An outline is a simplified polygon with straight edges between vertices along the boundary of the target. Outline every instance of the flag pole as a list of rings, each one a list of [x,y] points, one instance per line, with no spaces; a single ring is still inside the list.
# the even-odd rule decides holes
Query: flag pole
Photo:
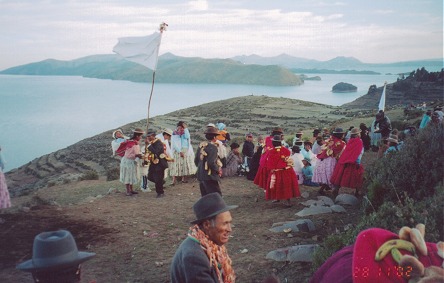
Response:
[[[149,126],[150,110],[150,106],[152,98],[154,87],[155,77],[155,73],[156,73],[158,57],[160,46],[163,33],[163,31],[165,31],[168,24],[164,23],[161,23],[159,29],[160,33],[159,48],[157,48],[156,61],[156,68],[153,69],[152,81],[151,90],[149,98],[148,106],[147,111],[147,118],[146,131],[148,134]]]

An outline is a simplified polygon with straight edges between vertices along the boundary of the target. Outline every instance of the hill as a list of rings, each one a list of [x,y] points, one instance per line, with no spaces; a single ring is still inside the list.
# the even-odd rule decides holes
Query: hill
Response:
[[[330,124],[345,117],[346,113],[338,110],[340,108],[331,106],[291,99],[262,96],[245,96],[205,104],[177,111],[150,119],[151,127],[157,129],[166,127],[174,129],[179,120],[184,120],[188,122],[194,146],[204,138],[203,133],[207,123],[222,121],[226,124],[233,137],[242,137],[247,131],[259,134],[266,135],[274,127],[280,124],[289,137],[299,129],[310,129]],[[17,195],[44,187],[76,180],[89,171],[95,171],[102,177],[119,168],[119,160],[111,156],[110,146],[112,129],[110,130],[76,143],[63,149],[33,160],[27,164],[6,173],[11,194]],[[128,133],[136,127],[146,128],[146,120],[142,120],[122,126],[123,132]]]
[[[443,101],[444,87],[443,81],[444,75],[444,71],[438,72],[429,72],[423,68],[410,73],[407,77],[398,79],[397,81],[386,86],[386,106],[391,107],[395,106],[416,105],[426,102],[427,104],[441,102]],[[342,105],[343,108],[360,109],[377,109],[381,95],[383,90],[383,86],[379,87],[372,85],[369,89],[368,93],[349,103]]]
[[[181,57],[168,53],[159,57],[158,67],[156,73],[156,83],[184,83],[223,84],[247,84],[256,85],[289,86],[299,85],[304,82],[297,76],[285,68],[277,66],[246,65],[229,59],[209,59]],[[152,71],[144,66],[125,60],[117,55],[94,55],[70,61],[63,61],[51,59],[15,67],[4,70],[0,74],[25,75],[48,75],[81,76],[92,78],[120,80],[126,80],[136,82],[151,82],[152,78]]]

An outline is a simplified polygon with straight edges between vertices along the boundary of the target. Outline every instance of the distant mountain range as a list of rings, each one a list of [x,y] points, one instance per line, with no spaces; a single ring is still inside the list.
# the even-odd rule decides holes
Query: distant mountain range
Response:
[[[326,61],[320,61],[296,57],[285,54],[273,57],[262,57],[257,55],[239,56],[228,59],[205,59],[197,57],[182,57],[169,53],[160,56],[155,80],[158,83],[190,83],[219,84],[243,84],[281,86],[291,86],[303,84],[303,77],[294,74],[319,73],[362,74],[401,73],[409,73],[423,67],[430,71],[438,71],[442,69],[443,59],[435,59],[384,64],[372,64],[364,63],[353,57],[339,57]],[[152,82],[152,71],[138,64],[130,62],[115,54],[107,55],[93,55],[69,61],[51,59],[9,68],[0,72],[0,74],[21,75],[51,75],[80,76],[92,78],[120,80],[127,80],[135,82]]]
[[[278,65],[289,69],[297,73],[358,73],[379,74],[388,72],[395,73],[409,73],[417,69],[421,69],[423,67],[430,71],[440,71],[443,67],[443,59],[436,59],[420,60],[380,64],[364,63],[353,57],[347,57],[339,56],[327,61],[321,61],[297,57],[285,54],[283,54],[273,57],[262,57],[257,55],[241,56],[237,56],[230,59],[247,64],[270,65]]]

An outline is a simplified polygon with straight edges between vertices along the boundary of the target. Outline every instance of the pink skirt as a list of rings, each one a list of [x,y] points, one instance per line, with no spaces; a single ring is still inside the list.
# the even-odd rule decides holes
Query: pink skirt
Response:
[[[319,159],[313,173],[312,182],[324,184],[331,185],[330,179],[336,165],[337,161],[334,157],[328,157],[322,160],[322,161]]]

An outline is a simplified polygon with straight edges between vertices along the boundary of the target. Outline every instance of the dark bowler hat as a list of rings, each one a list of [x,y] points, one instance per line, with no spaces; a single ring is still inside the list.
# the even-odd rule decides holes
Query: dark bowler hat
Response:
[[[76,243],[71,233],[65,230],[60,230],[58,231],[44,232],[37,235],[34,240],[33,247],[33,252],[32,259],[28,260],[17,265],[17,269],[28,272],[48,270],[55,270],[66,267],[75,266],[95,256],[95,253],[83,252],[78,251]]]
[[[145,135],[149,136],[156,135],[156,131],[152,129],[148,129],[147,132],[147,134]]]
[[[211,193],[206,195],[201,198],[193,205],[193,209],[197,219],[191,222],[193,224],[197,224],[202,222],[210,218],[219,214],[238,207],[237,205],[231,205],[227,206],[219,193]]]
[[[334,128],[336,129],[332,132],[335,134],[344,134],[345,133],[343,129],[341,128]]]
[[[219,133],[217,129],[218,128],[212,127],[207,127],[205,132],[204,133],[204,134],[209,135],[218,135]]]
[[[282,139],[281,135],[274,135],[272,141],[280,141],[278,142],[282,141]]]

